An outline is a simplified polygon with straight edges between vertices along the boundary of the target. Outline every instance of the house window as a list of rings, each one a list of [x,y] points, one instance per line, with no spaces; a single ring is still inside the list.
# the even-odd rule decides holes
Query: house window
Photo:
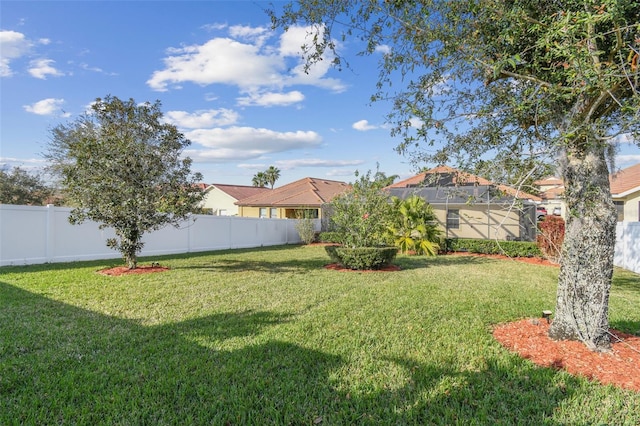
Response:
[[[460,219],[459,212],[458,208],[454,210],[448,210],[447,213],[447,228],[450,229],[459,229]]]
[[[278,216],[278,209],[276,208],[271,208],[270,211],[270,218],[277,218]]]
[[[267,218],[267,209],[266,207],[264,208],[259,208],[259,217],[262,218]]]
[[[620,222],[624,221],[624,202],[622,201],[614,201],[614,203],[617,213],[617,221]]]

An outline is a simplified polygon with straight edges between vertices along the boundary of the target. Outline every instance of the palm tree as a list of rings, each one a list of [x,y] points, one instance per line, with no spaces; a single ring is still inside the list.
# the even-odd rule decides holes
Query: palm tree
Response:
[[[404,200],[394,198],[394,210],[398,215],[396,219],[396,223],[389,226],[389,231],[393,234],[395,241],[401,252],[406,253],[413,250],[416,254],[423,254],[429,256],[433,256],[437,255],[439,248],[438,242],[441,236],[441,232],[435,224],[435,216],[431,207],[424,199],[414,195]]]
[[[254,175],[252,182],[253,186],[262,188],[265,187],[268,182],[265,172],[259,172]]]
[[[271,189],[273,189],[275,182],[279,179],[280,175],[280,170],[274,166],[270,166],[264,173],[265,178],[267,183],[269,183],[271,187]]]

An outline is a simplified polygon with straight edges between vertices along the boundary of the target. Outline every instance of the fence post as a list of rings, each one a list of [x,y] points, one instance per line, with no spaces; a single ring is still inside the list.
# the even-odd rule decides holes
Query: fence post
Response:
[[[45,238],[45,258],[47,262],[53,262],[55,258],[55,240],[56,236],[55,229],[55,206],[52,204],[47,204],[45,212],[46,216],[46,230],[44,238]]]

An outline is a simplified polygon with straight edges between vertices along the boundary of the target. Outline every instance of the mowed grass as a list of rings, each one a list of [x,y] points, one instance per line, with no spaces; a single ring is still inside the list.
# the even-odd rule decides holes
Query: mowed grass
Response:
[[[0,268],[0,424],[84,424],[155,425],[182,424],[243,425],[461,424],[640,425],[640,394],[605,386],[559,371],[539,367],[503,349],[490,335],[494,324],[540,315],[542,309],[553,309],[558,269],[509,261],[453,256],[431,258],[400,256],[396,261],[403,269],[398,272],[341,272],[322,268],[329,260],[321,246],[281,246],[146,259],[172,268],[164,273],[110,277],[95,272],[121,262],[106,261]],[[640,276],[616,269],[610,303],[611,326],[640,335]]]

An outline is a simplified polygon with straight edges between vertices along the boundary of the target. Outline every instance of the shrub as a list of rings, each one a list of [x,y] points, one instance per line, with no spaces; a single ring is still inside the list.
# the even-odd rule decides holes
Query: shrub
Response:
[[[472,253],[487,254],[502,254],[511,257],[538,257],[543,255],[535,242],[515,241],[501,241],[491,240],[469,239],[445,239],[445,246],[447,251],[464,251]]]
[[[320,242],[327,243],[340,243],[341,239],[340,235],[336,232],[332,231],[328,231],[324,232],[321,232],[318,237]]]
[[[315,223],[313,219],[298,212],[298,216],[295,228],[299,235],[301,239],[305,244],[309,244],[315,241],[316,236],[315,227]]]
[[[561,217],[555,216],[547,216],[538,224],[540,232],[537,237],[537,244],[541,252],[549,259],[556,262],[559,260],[565,232],[565,222]]]
[[[355,248],[339,246],[326,246],[325,249],[330,258],[335,262],[347,268],[357,270],[362,270],[379,269],[390,264],[395,257],[398,251],[397,247],[361,247]]]

